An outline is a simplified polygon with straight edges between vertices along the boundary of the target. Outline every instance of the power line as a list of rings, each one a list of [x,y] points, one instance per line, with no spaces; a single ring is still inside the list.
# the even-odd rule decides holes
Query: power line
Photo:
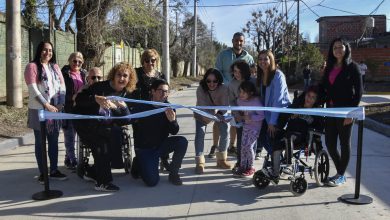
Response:
[[[267,4],[271,4],[280,3],[280,1],[271,1],[269,2],[250,3],[234,4],[230,4],[214,5],[210,5],[196,6],[199,8],[204,7],[202,8],[207,8],[224,7],[229,7],[246,6],[263,5]],[[194,7],[193,5],[189,5],[187,6],[183,6],[186,7]],[[296,1],[294,0],[287,0],[290,1]]]
[[[318,15],[316,12],[315,12],[311,9],[311,7],[308,6],[303,0],[300,1],[305,4],[304,4],[313,14],[315,14],[317,17],[322,17]],[[312,7],[314,7],[312,6]]]
[[[369,15],[373,15],[371,14],[376,13],[379,8],[384,2],[386,0],[382,0],[379,4]]]

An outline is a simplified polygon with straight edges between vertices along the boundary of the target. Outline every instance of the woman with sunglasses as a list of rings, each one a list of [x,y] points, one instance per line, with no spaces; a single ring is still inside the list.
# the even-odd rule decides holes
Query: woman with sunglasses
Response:
[[[75,52],[69,55],[68,64],[63,67],[61,71],[64,78],[66,89],[65,104],[64,109],[65,113],[72,113],[74,104],[75,97],[79,91],[83,88],[86,83],[86,70],[81,68],[84,61],[83,56],[80,52]],[[74,128],[71,120],[63,120],[63,125],[62,125],[64,136],[64,143],[66,151],[65,156],[64,165],[69,169],[75,169],[77,165],[77,160],[75,154],[75,138],[76,132]]]
[[[228,90],[227,86],[223,85],[223,79],[221,73],[217,69],[211,68],[206,71],[204,78],[200,81],[200,85],[196,91],[197,99],[196,106],[225,106],[229,105]],[[226,111],[203,110],[219,118],[221,120],[215,122],[219,128],[220,136],[219,146],[217,148],[219,152],[216,152],[217,162],[217,167],[223,169],[231,169],[232,166],[227,162],[228,127],[227,123],[224,121],[223,116]],[[195,171],[198,174],[203,174],[205,165],[204,150],[204,139],[207,125],[212,121],[208,118],[195,113],[196,132],[195,137],[196,166]]]
[[[134,98],[142,100],[150,100],[151,92],[151,88],[150,90],[151,85],[155,79],[164,79],[165,81],[165,75],[157,70],[158,65],[160,57],[158,53],[155,49],[146,49],[141,56],[141,59],[142,67],[136,68],[136,70],[138,81],[136,87],[137,88],[134,95]]]

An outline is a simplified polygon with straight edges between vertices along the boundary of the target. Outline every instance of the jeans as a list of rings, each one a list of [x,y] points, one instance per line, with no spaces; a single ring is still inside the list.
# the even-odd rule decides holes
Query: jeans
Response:
[[[73,122],[70,120],[65,121],[66,127],[63,127],[64,137],[64,143],[66,151],[65,158],[65,159],[69,159],[70,161],[74,161],[76,160],[75,153],[75,142],[76,130],[74,129]]]
[[[182,136],[171,136],[166,138],[159,148],[155,148],[145,149],[137,148],[135,149],[136,157],[133,163],[136,163],[137,171],[147,186],[154,186],[158,184],[160,178],[158,169],[159,165],[159,158],[168,155],[173,151],[172,161],[170,165],[170,173],[174,174],[178,174],[180,168],[184,157],[187,150],[188,142],[186,138]]]
[[[58,169],[58,143],[59,131],[53,129],[52,133],[46,133],[46,137],[48,142],[48,147],[47,149],[48,155],[50,162],[50,174]],[[41,175],[43,172],[42,151],[42,141],[41,134],[42,134],[40,130],[34,130],[35,144],[35,155],[40,173]]]
[[[196,124],[195,145],[195,150],[196,156],[200,156],[203,155],[204,149],[204,140],[207,124],[205,124],[198,120],[195,120]],[[228,127],[227,123],[221,122],[215,122],[219,129],[220,137],[220,139],[218,149],[219,152],[223,152],[227,150],[228,140]]]
[[[325,123],[325,140],[328,152],[334,163],[337,171],[337,174],[344,175],[345,172],[349,163],[351,148],[351,140],[352,128],[353,122],[349,125],[344,126],[343,124],[344,118],[333,118],[327,117]],[[340,141],[340,152],[338,151],[337,146],[337,142],[338,138]]]
[[[311,80],[310,78],[308,79],[304,79],[304,91],[305,91],[309,88]]]

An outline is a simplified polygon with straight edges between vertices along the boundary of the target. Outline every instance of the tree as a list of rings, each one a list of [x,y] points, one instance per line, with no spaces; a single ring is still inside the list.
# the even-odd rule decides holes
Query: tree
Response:
[[[256,48],[257,52],[259,52],[263,46],[268,50],[272,50],[276,54],[281,53],[285,54],[287,51],[292,50],[292,46],[295,45],[296,39],[296,26],[293,22],[285,24],[287,23],[283,19],[283,14],[278,12],[277,8],[270,8],[263,11],[260,9],[252,12],[252,19],[248,21],[243,29],[243,32],[248,34],[249,37]],[[284,51],[282,51],[282,38],[284,41]]]

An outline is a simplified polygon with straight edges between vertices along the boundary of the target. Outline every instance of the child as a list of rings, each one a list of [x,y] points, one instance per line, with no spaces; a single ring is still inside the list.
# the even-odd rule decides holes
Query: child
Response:
[[[286,147],[283,138],[288,137],[295,136],[294,144],[298,144],[300,143],[307,142],[308,133],[309,129],[323,130],[323,118],[319,116],[292,114],[287,113],[279,114],[278,125],[278,131],[274,139],[271,141],[273,150],[272,155],[272,172],[265,171],[268,175],[271,181],[275,184],[277,184],[279,180],[280,170],[280,159],[282,152]],[[311,108],[320,107],[317,101],[318,89],[314,86],[310,86],[307,91],[300,96],[295,98],[293,102],[288,108]],[[288,152],[287,165],[291,164],[291,158],[292,152]],[[288,149],[292,149],[290,145]],[[287,172],[287,170],[282,172]]]
[[[243,177],[252,177],[255,172],[253,165],[254,161],[254,149],[260,130],[264,116],[263,111],[243,111],[235,117],[236,121],[243,121],[243,130],[241,144],[241,154],[239,167],[232,172],[236,175]],[[245,81],[240,84],[239,91],[239,97],[237,101],[238,106],[263,106],[261,103],[259,98],[255,95],[256,91],[256,87],[251,81]]]

